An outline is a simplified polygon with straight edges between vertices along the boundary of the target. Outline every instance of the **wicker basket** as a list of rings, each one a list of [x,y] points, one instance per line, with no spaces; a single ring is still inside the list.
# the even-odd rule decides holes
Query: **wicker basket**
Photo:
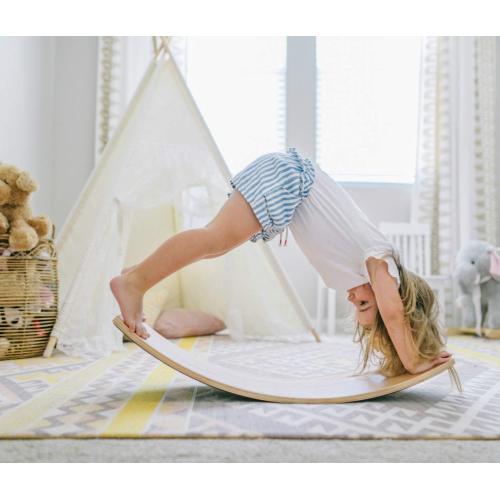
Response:
[[[53,240],[55,231],[53,226],[52,238],[41,240],[36,247],[29,251],[8,253],[8,235],[0,235],[0,360],[41,356],[46,346],[57,317],[58,299],[57,257]]]

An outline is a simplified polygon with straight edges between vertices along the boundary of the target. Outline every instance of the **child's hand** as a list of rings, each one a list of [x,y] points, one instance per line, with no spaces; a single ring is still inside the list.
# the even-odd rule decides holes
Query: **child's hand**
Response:
[[[414,369],[409,372],[415,374],[421,373],[426,371],[436,366],[447,362],[452,358],[452,354],[448,352],[443,351],[435,358],[431,360],[424,360],[417,363]]]

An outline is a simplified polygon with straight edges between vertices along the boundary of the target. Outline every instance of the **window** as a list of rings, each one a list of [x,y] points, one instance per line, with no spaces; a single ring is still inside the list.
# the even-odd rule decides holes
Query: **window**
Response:
[[[285,91],[286,37],[188,37],[185,42],[185,69],[187,82],[200,109],[232,173],[236,173],[261,154],[271,151],[282,150],[285,146]]]
[[[316,144],[316,162],[339,181],[370,182],[414,182],[417,142],[420,42],[419,37],[316,37],[316,72],[306,79],[300,90],[305,96],[317,93],[315,131],[311,120],[301,120],[301,113],[290,113],[290,119],[298,120],[293,129],[308,139],[304,143]],[[287,37],[188,37],[182,40],[182,64],[188,84],[232,173],[236,173],[258,156],[269,151],[283,150],[286,146],[286,58],[298,61],[314,56],[314,52],[301,50],[302,37],[295,38],[295,44],[287,44]],[[304,64],[304,71],[314,71],[314,64]],[[287,78],[298,78],[290,70]]]
[[[417,145],[417,117],[420,49],[420,37],[317,37],[317,163],[339,181],[414,182]]]

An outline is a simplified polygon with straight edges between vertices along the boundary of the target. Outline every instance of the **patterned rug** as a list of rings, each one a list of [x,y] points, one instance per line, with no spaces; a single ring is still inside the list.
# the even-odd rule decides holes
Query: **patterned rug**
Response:
[[[465,393],[459,394],[446,373],[411,389],[365,402],[331,405],[315,405],[264,403],[229,394],[194,381],[168,368],[132,344],[127,343],[123,350],[105,358],[72,358],[59,353],[48,359],[38,358],[0,362],[0,438],[109,437],[222,437],[340,438],[353,439],[404,438],[431,439],[435,438],[500,439],[500,341],[461,336],[449,338],[448,348],[454,352]],[[278,343],[267,341],[236,342],[223,335],[179,340],[179,345],[228,367],[252,371],[271,376],[307,378],[352,371],[357,367],[359,347],[347,336],[341,335],[320,344],[313,342]]]

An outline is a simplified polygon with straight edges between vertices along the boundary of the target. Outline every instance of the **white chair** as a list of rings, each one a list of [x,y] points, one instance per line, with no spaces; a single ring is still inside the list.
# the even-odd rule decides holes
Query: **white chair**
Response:
[[[430,226],[426,224],[408,223],[392,223],[386,222],[379,225],[380,230],[391,242],[399,252],[401,263],[409,270],[417,274],[426,280],[437,295],[440,308],[440,313],[441,321],[444,321],[445,316],[445,287],[450,278],[449,276],[434,275],[431,272],[431,255]]]

